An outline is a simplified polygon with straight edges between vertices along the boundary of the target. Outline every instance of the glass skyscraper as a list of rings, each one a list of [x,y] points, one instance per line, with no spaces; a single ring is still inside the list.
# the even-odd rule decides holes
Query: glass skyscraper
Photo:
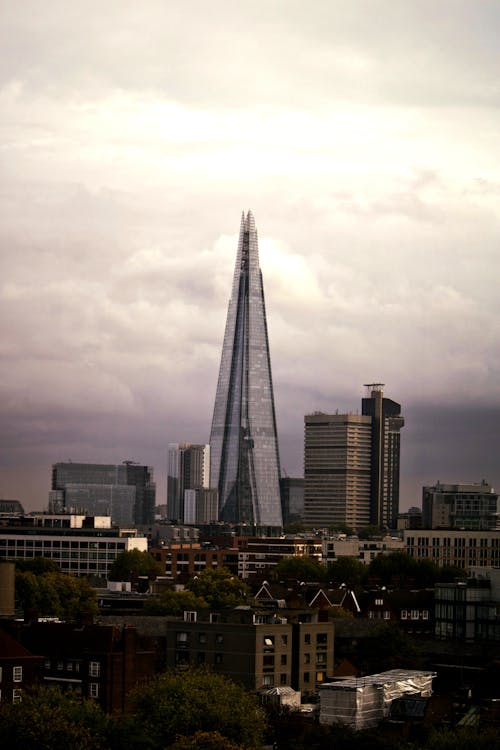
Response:
[[[219,490],[219,519],[228,523],[250,524],[260,527],[282,527],[279,481],[279,455],[262,275],[259,265],[257,232],[252,212],[242,216],[231,297],[229,305],[210,438],[211,460],[210,484]]]

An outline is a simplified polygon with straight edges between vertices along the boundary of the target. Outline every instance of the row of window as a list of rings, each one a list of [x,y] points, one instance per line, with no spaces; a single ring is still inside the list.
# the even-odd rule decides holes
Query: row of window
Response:
[[[57,671],[61,671],[65,670],[68,672],[73,672],[79,673],[81,662],[74,660],[69,660],[65,662],[62,660],[52,661],[49,659],[45,659],[44,666],[46,670],[57,669]],[[96,661],[90,661],[88,667],[88,674],[92,677],[100,677],[100,662]]]
[[[22,693],[21,689],[17,688],[16,688],[12,690],[12,692],[11,699],[13,704],[21,702],[22,698]],[[2,694],[2,690],[0,688],[0,702],[5,698],[8,696]],[[4,691],[5,693],[8,691]]]

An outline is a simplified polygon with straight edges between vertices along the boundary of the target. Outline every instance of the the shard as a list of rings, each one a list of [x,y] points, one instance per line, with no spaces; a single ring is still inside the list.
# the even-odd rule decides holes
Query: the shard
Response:
[[[249,212],[242,217],[231,297],[229,304],[210,438],[211,466],[210,484],[219,490],[219,519],[228,523],[253,525],[257,527],[282,527],[282,521],[279,484],[279,454],[263,286],[259,262],[257,233],[253,215]]]

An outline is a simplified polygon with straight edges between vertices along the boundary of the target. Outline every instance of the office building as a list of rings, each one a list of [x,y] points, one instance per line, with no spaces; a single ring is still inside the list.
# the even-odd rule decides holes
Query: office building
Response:
[[[461,530],[421,529],[419,530],[403,530],[403,536],[406,552],[416,560],[428,559],[440,566],[454,566],[467,570],[471,568],[500,567],[500,530]]]
[[[210,465],[210,449],[209,445],[187,443],[171,443],[168,447],[167,507],[167,518],[174,523],[196,523],[195,498],[189,491],[205,488],[209,489]],[[217,516],[209,520],[217,520]],[[187,513],[189,520],[185,517]]]
[[[372,418],[371,485],[370,516],[371,523],[381,528],[396,528],[399,509],[400,449],[400,431],[404,424],[404,420],[401,416],[401,405],[392,400],[384,397],[382,389],[384,384],[376,383],[366,385],[369,393],[362,401],[362,414]]]
[[[299,522],[303,520],[304,510],[304,478],[287,477],[280,478],[281,505],[282,507],[283,524],[295,522]]]
[[[150,524],[154,522],[156,492],[152,468],[130,461],[126,461],[119,465],[80,463],[55,463],[52,468],[52,488],[49,494],[49,512],[65,512],[92,515],[110,515],[115,525],[124,526]]]
[[[400,405],[384,396],[380,384],[369,384],[369,396],[362,399],[362,414],[326,414],[319,412],[305,416],[304,481],[304,519],[306,523],[323,527],[345,525],[356,530],[371,524],[384,528],[396,528],[399,504],[400,450],[400,430],[404,424]]]
[[[371,417],[347,414],[337,415],[318,413],[305,416],[305,447],[304,470],[305,476],[304,499],[304,523],[322,527],[347,525],[354,530],[367,526],[370,522],[371,464]]]
[[[148,545],[147,538],[139,535],[135,529],[121,529],[111,525],[110,517],[88,517],[76,514],[32,514],[28,516],[14,516],[10,519],[6,517],[0,520],[0,561],[30,560],[39,557],[55,560],[62,572],[79,576],[90,576],[107,577],[109,570],[117,556],[122,552],[132,550],[147,551]]]
[[[219,490],[219,518],[228,523],[245,523],[261,528],[282,528],[279,482],[279,454],[262,275],[259,265],[257,231],[252,213],[242,217],[231,296],[229,303],[210,439],[211,455],[211,485]]]
[[[478,484],[443,484],[438,482],[433,486],[424,486],[422,497],[422,513],[423,527],[427,529],[460,529],[483,530],[498,528],[498,495],[485,480]]]

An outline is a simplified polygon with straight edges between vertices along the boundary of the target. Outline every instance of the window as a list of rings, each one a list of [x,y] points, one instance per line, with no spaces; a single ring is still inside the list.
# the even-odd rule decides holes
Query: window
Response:
[[[50,659],[45,659],[44,662],[44,667],[46,670],[50,670],[51,664],[51,663]],[[1,680],[1,676],[0,678]]]
[[[262,681],[263,686],[269,687],[273,686],[273,675],[264,675]]]
[[[206,633],[202,632],[198,634],[198,639],[199,643],[206,643]]]
[[[177,632],[176,637],[177,643],[184,644],[186,644],[188,640],[188,633],[186,632]]]
[[[287,663],[287,656],[286,654],[282,654],[280,658],[280,662],[282,666],[286,665]]]
[[[283,645],[287,645],[288,641],[288,637],[285,633],[283,636],[283,634],[280,636],[281,640],[281,644]]]
[[[64,666],[64,665],[63,661],[58,661],[57,664],[57,668],[59,671],[63,670]]]
[[[374,603],[375,603],[376,606],[383,606],[383,599],[379,598],[376,598]]]
[[[390,611],[385,610],[383,613],[383,619],[386,620],[390,620]]]
[[[264,639],[264,646],[268,648],[273,648],[274,646],[274,637],[272,636],[265,636]]]
[[[218,643],[222,643],[224,639],[223,636],[223,634],[219,633],[217,634],[216,635],[216,642]]]
[[[414,620],[418,620],[419,618],[419,611],[417,610],[411,610],[411,619]]]
[[[311,637],[310,633],[305,633],[304,636],[304,643],[309,644],[311,643]]]
[[[89,693],[90,697],[94,698],[98,698],[99,694],[99,684],[94,682],[90,682],[92,683],[89,683]]]
[[[402,620],[406,620],[408,618],[408,614],[407,610],[402,610],[401,613],[401,618]]]
[[[222,664],[223,660],[223,655],[220,653],[216,653],[215,656],[215,664]]]
[[[303,660],[304,664],[309,664],[310,662],[310,655],[309,653],[305,653],[304,655],[304,659]]]
[[[319,683],[324,681],[325,677],[325,673],[322,671],[318,671],[316,674],[316,682]]]
[[[429,614],[428,610],[423,610],[422,613],[422,619],[424,620],[428,620],[429,618]]]
[[[316,642],[317,644],[326,645],[327,643],[327,633],[318,633],[316,637]]]
[[[304,684],[305,683],[309,683],[310,679],[310,673],[308,672],[304,672],[303,677]]]
[[[281,674],[280,677],[280,684],[283,685],[287,685],[287,675],[285,674]]]
[[[197,612],[195,611],[185,611],[184,614],[184,621],[187,622],[193,622],[193,623],[197,621]]]
[[[70,661],[68,661],[66,667],[67,671],[73,671],[73,663]]]
[[[12,679],[13,677],[13,682],[21,682],[22,680],[22,666],[15,666],[17,667],[13,667],[13,672]]]
[[[209,619],[210,623],[216,623],[220,622],[220,614],[218,613],[210,613]]]
[[[99,677],[100,675],[100,663],[95,661],[91,661],[89,664],[89,676],[94,677]]]
[[[20,703],[22,699],[21,689],[13,689],[12,694],[12,701],[15,705],[15,703]]]
[[[200,664],[204,664],[206,660],[205,652],[198,652],[197,657],[197,663]]]

